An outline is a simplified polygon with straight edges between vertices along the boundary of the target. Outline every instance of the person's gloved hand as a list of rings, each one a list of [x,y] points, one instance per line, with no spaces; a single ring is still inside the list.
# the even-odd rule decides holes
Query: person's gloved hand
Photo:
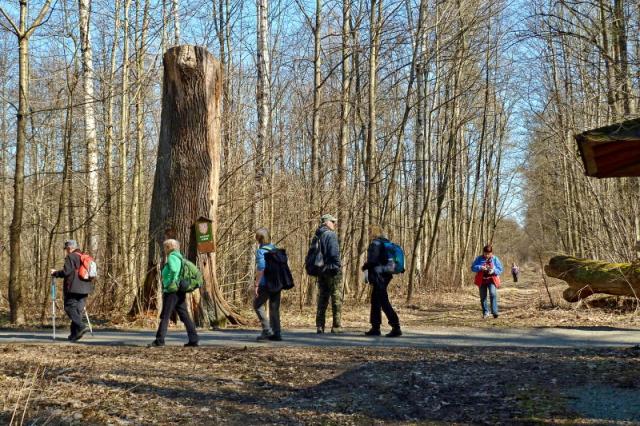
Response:
[[[361,267],[361,271],[365,271],[369,269],[369,267],[368,263],[366,263]]]

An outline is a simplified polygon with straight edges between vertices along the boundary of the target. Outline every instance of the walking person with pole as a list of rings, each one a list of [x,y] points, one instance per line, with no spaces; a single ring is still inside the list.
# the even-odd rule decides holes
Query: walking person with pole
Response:
[[[96,270],[95,263],[90,256],[81,252],[75,240],[67,240],[64,244],[64,250],[66,254],[63,270],[57,270],[53,269],[50,271],[53,278],[63,278],[63,288],[64,308],[66,313],[71,320],[71,330],[68,340],[74,342],[79,340],[90,329],[83,323],[83,313],[85,313],[86,298],[93,290],[93,280],[96,275]],[[53,311],[55,316],[55,282],[52,282]]]

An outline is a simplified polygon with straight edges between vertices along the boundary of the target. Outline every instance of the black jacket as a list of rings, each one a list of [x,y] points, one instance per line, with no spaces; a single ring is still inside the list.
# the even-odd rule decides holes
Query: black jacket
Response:
[[[319,241],[324,263],[324,268],[323,275],[333,276],[338,274],[341,270],[340,248],[336,232],[329,229],[327,226],[323,225],[317,230],[315,234]]]
[[[80,250],[75,250],[75,251],[66,256],[63,269],[54,273],[53,276],[64,279],[63,287],[64,293],[89,294],[93,291],[93,282],[81,280],[78,276],[77,271],[81,264],[80,256],[81,252]]]
[[[386,270],[387,268],[388,261],[384,247],[384,243],[389,241],[387,239],[377,238],[372,241],[368,247],[367,254],[367,260],[361,270],[368,270],[368,280],[372,285],[380,287],[386,287],[392,279],[392,274]]]

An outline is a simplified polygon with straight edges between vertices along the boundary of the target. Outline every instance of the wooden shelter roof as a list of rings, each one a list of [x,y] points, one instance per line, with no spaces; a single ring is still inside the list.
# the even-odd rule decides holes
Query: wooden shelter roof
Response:
[[[631,120],[587,131],[575,136],[585,167],[586,175],[599,178],[616,177],[635,177],[640,176],[640,117]]]

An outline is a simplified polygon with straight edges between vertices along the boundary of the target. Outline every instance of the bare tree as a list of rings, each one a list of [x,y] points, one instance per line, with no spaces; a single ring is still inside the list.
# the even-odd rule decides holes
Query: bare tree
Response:
[[[11,322],[15,324],[23,324],[25,320],[23,301],[23,288],[20,275],[21,267],[21,238],[23,222],[24,200],[24,178],[26,135],[26,127],[30,117],[29,98],[30,69],[29,64],[29,40],[33,33],[43,22],[49,10],[51,1],[46,0],[32,24],[27,24],[28,14],[28,6],[26,1],[20,1],[19,20],[17,26],[1,6],[0,12],[10,26],[10,29],[17,38],[19,49],[19,88],[17,120],[17,132],[15,162],[13,218],[10,229],[10,254],[9,298]]]

